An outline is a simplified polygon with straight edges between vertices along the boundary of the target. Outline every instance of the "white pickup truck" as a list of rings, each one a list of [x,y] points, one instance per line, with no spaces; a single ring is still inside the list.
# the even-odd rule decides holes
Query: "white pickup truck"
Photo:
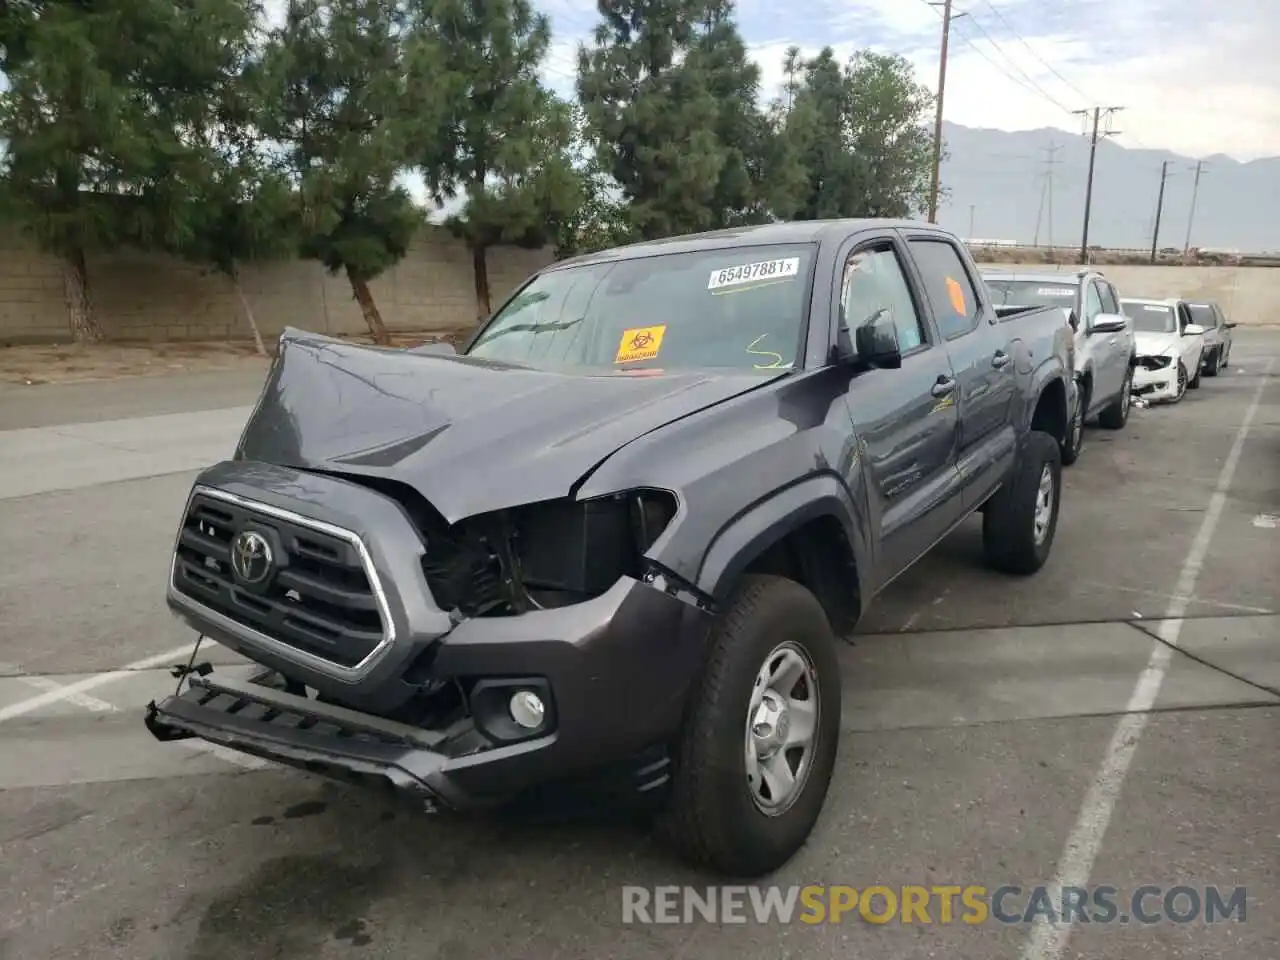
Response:
[[[1123,429],[1128,419],[1136,353],[1134,322],[1121,311],[1119,295],[1112,284],[1096,269],[1057,273],[1050,269],[1041,271],[983,270],[983,277],[996,306],[1056,306],[1068,311],[1075,334],[1075,369],[1078,403],[1063,451],[1063,463],[1073,463],[1081,453],[1084,421],[1096,416],[1100,425],[1111,430]]]

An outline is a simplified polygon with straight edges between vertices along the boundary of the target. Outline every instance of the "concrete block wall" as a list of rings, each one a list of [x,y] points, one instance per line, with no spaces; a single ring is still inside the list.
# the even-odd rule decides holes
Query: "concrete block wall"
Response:
[[[215,272],[171,258],[124,251],[90,259],[88,266],[90,293],[97,316],[110,340],[180,340],[239,339],[251,336],[232,284]],[[471,257],[465,246],[440,228],[427,227],[401,262],[369,285],[384,320],[391,330],[449,330],[469,326],[477,320]],[[367,330],[345,274],[331,276],[320,265],[300,260],[245,267],[241,283],[264,337],[273,338],[287,325],[332,334],[360,333]],[[0,343],[63,342],[69,339],[61,262],[13,236],[0,237]],[[491,298],[494,308],[531,273],[553,260],[552,251],[501,247],[488,251]]]

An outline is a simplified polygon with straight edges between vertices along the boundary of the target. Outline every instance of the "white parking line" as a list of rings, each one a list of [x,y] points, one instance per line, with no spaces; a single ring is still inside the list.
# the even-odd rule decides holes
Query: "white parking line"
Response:
[[[81,708],[96,713],[118,713],[122,710],[114,704],[83,692],[74,685],[62,685],[48,677],[18,674],[15,678],[24,684],[43,691],[46,696],[52,696],[54,701],[63,700]],[[172,741],[182,748],[212,755],[224,761],[246,769],[255,770],[267,769],[276,765],[264,759],[200,739]],[[130,673],[127,668],[109,675],[114,676]]]
[[[1062,916],[1061,892],[1065,886],[1083,887],[1089,880],[1095,860],[1113,814],[1115,803],[1163,682],[1183,625],[1183,619],[1220,517],[1249,431],[1275,363],[1274,358],[1266,366],[1221,472],[1201,526],[1186,557],[1162,623],[1148,662],[1130,697],[1125,713],[1115,729],[1102,764],[1085,798],[1076,823],[1067,840],[1050,890],[1055,891],[1054,904],[1055,915]],[[1072,922],[1048,923],[1038,916],[1022,960],[1058,960],[1064,951],[1073,927]]]
[[[100,673],[68,685],[55,685],[38,696],[0,708],[0,723],[24,715],[60,701],[71,701],[75,696],[127,677],[133,673],[183,661],[191,655],[193,644],[184,646],[131,663],[117,670]]]

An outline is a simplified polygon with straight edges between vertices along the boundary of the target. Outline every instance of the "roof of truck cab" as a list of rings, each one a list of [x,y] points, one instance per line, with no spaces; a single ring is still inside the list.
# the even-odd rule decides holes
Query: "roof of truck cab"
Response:
[[[783,222],[730,228],[639,242],[566,259],[550,265],[547,270],[588,263],[626,260],[671,253],[700,251],[730,247],[744,247],[783,244],[837,242],[852,234],[865,230],[903,229],[934,232],[960,242],[952,233],[928,222],[900,219],[866,218],[838,219]]]

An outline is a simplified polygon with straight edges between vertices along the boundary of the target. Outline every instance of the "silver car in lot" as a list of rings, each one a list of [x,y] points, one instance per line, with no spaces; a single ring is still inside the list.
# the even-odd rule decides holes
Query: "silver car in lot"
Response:
[[[1123,428],[1128,418],[1136,352],[1134,322],[1120,309],[1120,297],[1114,286],[1097,270],[1083,269],[1071,272],[1033,271],[1027,272],[983,271],[983,277],[996,306],[1058,306],[1069,312],[1075,333],[1075,370],[1079,399],[1068,441],[1063,450],[1063,463],[1070,463],[1078,458],[1083,438],[1083,422],[1096,415],[1101,426],[1115,430]]]
[[[1187,308],[1193,322],[1205,329],[1201,369],[1204,376],[1212,377],[1227,371],[1233,339],[1232,331],[1237,324],[1227,320],[1224,312],[1216,301],[1187,301]]]

